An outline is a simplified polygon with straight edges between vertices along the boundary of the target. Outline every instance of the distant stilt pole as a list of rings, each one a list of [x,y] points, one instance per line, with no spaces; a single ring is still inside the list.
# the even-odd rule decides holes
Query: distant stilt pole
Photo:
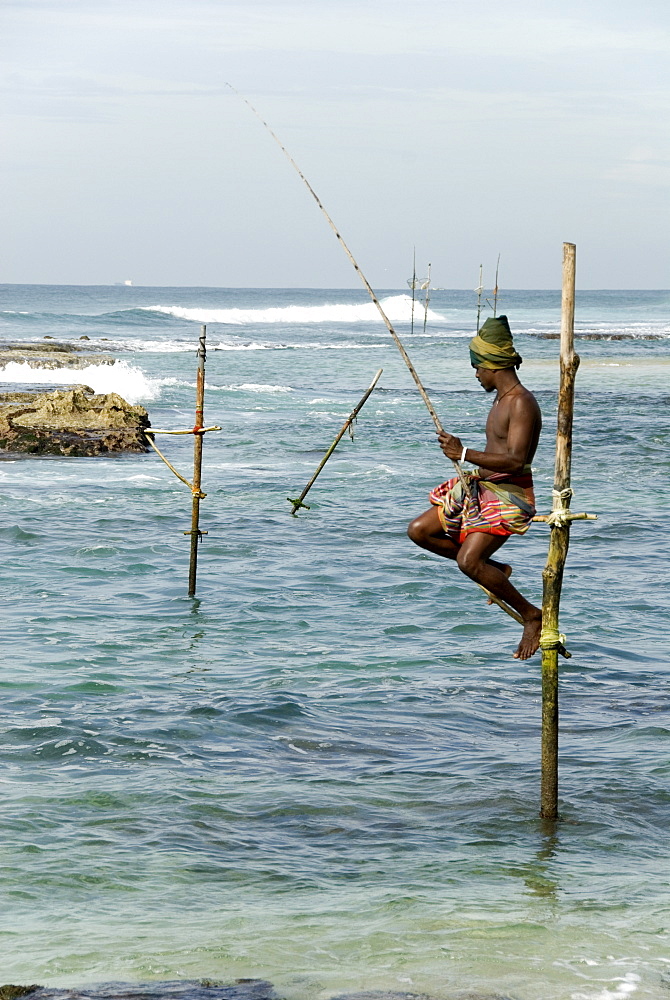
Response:
[[[415,301],[416,279],[416,260],[415,249],[414,247],[413,258],[413,271],[411,289],[412,287],[412,297],[411,320],[411,334],[413,337],[414,329],[414,321]]]
[[[202,325],[199,341],[196,387],[195,422],[193,430],[194,438],[194,467],[192,487],[192,521],[190,534],[191,538],[188,597],[194,597],[196,590],[197,558],[198,544],[203,533],[199,529],[199,509],[200,499],[204,496],[201,491],[201,477],[203,442],[203,429],[206,349],[205,345],[206,335],[206,326]]]
[[[425,284],[424,318],[423,329],[424,335],[426,331],[428,310],[430,297],[431,263],[428,263],[428,273],[427,280]]]
[[[571,516],[568,510],[572,493],[570,485],[574,394],[574,383],[580,359],[574,352],[574,327],[576,248],[574,244],[563,243],[562,312],[560,350],[560,385],[559,389],[553,505],[549,551],[543,577],[542,633],[540,643],[542,651],[542,737],[541,818],[558,820],[558,731],[559,711],[558,688],[558,656],[562,646],[562,638],[559,634],[559,612],[563,573],[569,545]]]
[[[499,275],[500,253],[497,260],[495,276],[495,286],[493,290],[494,301],[493,310],[493,316],[496,317],[497,315],[497,300],[499,291],[499,287],[498,283],[499,279]]]
[[[480,264],[479,275],[479,285],[475,290],[478,296],[477,303],[477,316],[476,331],[478,334],[480,327],[481,307],[481,303],[483,288],[483,265]]]

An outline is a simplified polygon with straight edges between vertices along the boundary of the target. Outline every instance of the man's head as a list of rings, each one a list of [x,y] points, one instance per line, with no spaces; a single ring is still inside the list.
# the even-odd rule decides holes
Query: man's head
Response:
[[[522,361],[521,356],[515,351],[512,336],[507,317],[503,315],[497,318],[489,317],[469,344],[471,363],[474,368],[495,371],[511,368],[518,368]]]

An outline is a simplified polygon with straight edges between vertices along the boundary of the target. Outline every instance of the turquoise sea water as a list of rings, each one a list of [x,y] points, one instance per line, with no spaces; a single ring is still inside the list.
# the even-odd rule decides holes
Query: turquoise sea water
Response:
[[[599,521],[575,523],[564,585],[561,621],[574,657],[561,663],[560,824],[539,820],[540,656],[522,664],[512,658],[519,632],[455,567],[415,548],[404,535],[407,522],[427,506],[428,489],[451,474],[427,413],[389,336],[362,291],[0,286],[0,341],[90,338],[87,347],[113,350],[114,363],[70,374],[6,366],[0,390],[27,381],[79,381],[145,405],[156,428],[192,427],[198,332],[207,323],[206,421],[223,427],[206,437],[197,599],[187,598],[190,493],[153,454],[89,459],[1,457],[0,482],[3,668],[0,677],[0,981],[65,986],[113,980],[267,977],[288,1000],[325,999],[345,990],[394,990],[448,998],[467,990],[531,1000],[618,1000],[670,996],[668,613],[670,292],[592,292],[579,294],[573,508],[598,513]],[[446,427],[479,448],[490,400],[475,383],[466,352],[476,313],[472,292],[433,292],[425,334],[421,314],[410,333],[410,298],[401,291],[381,296]],[[520,375],[542,405],[546,427],[534,466],[539,508],[550,509],[557,375],[559,292],[507,292],[502,300],[524,360]],[[506,547],[518,588],[538,603],[549,530],[540,525]],[[297,496],[379,366],[385,373],[359,419],[354,442],[345,437],[307,499],[312,508],[292,519],[286,496]],[[160,439],[172,462],[190,477],[193,442],[179,437]]]

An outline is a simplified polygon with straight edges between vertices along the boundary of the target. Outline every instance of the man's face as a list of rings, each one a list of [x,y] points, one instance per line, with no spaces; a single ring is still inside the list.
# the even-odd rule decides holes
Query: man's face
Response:
[[[495,373],[491,370],[480,367],[475,367],[475,376],[482,387],[487,392],[491,392],[496,388],[493,377]]]

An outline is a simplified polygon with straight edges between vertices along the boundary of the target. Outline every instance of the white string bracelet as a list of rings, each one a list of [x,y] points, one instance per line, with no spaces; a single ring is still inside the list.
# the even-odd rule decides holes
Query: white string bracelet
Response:
[[[462,450],[460,459],[460,463],[464,463],[466,459],[467,446],[464,446]]]

